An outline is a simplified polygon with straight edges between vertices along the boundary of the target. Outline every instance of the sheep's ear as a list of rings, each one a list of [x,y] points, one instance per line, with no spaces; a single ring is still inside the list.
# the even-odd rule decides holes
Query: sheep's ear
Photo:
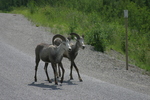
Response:
[[[84,38],[84,35],[82,35],[82,38]]]

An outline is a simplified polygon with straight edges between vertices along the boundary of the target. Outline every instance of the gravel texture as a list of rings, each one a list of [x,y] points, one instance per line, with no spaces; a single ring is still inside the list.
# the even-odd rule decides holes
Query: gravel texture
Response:
[[[86,45],[86,47],[84,50],[80,49],[77,57],[75,61],[78,67],[81,74],[96,78],[101,80],[107,82],[126,88],[142,93],[150,95],[150,76],[143,74],[145,71],[135,66],[130,64],[128,72],[125,68],[125,62],[120,60],[116,59],[115,55],[119,54],[114,51],[110,52],[112,53],[110,54],[114,56],[110,56],[105,53],[94,51],[93,47],[89,45]],[[0,33],[0,39],[4,41],[8,44],[31,56],[34,57],[34,50],[37,44],[42,43],[40,42],[51,43],[52,38],[54,34],[50,33],[50,29],[49,28],[41,27],[37,27],[31,22],[27,20],[24,16],[15,14],[8,14],[0,13],[0,30],[3,34]],[[63,62],[65,69],[70,69],[70,63],[67,58],[66,60],[64,57]],[[74,80],[78,80],[76,72],[73,74]],[[84,78],[83,81],[84,83]]]

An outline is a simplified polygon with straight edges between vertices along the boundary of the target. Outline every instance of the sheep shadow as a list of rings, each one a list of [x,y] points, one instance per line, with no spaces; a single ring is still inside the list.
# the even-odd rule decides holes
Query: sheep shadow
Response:
[[[39,83],[41,84],[34,82],[33,81],[30,85],[29,83],[28,86],[33,86],[43,88],[44,90],[48,89],[53,90],[63,90],[59,87],[67,84],[68,85],[76,85],[78,84],[71,82],[73,81],[68,80],[66,81],[62,81],[64,82],[58,85],[54,85],[56,84],[50,85],[53,83],[49,83],[49,85],[46,84],[48,83]]]
[[[77,84],[76,83],[71,81],[72,80],[68,80],[66,81],[64,80],[62,84],[65,83],[63,84],[72,85],[79,85]]]
[[[28,84],[28,86],[33,86],[43,88],[44,90],[48,89],[53,90],[62,90],[62,89],[57,87],[57,85],[48,85],[44,83],[41,83],[39,84],[35,82],[30,83],[32,84]]]

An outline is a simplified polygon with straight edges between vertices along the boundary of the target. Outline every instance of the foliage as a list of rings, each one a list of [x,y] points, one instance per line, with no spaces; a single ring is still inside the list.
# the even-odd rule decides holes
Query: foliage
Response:
[[[27,4],[29,0],[0,0],[0,10],[6,11],[10,11],[13,10],[13,6],[14,7],[27,6]]]
[[[40,25],[51,27],[53,33],[58,33],[62,34],[66,33],[75,32],[81,34],[85,34],[85,39],[87,43],[92,45],[96,48],[94,49],[103,52],[110,49],[114,49],[122,53],[125,53],[125,30],[124,25],[123,10],[127,9],[129,12],[128,25],[129,53],[130,59],[133,59],[135,64],[147,70],[150,70],[150,15],[150,0],[0,0],[0,10],[9,11],[14,7],[19,12],[23,14],[34,22],[39,26]]]

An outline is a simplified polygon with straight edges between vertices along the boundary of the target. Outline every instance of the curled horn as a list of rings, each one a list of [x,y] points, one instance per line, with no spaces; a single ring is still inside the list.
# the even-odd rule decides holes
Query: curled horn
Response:
[[[76,33],[70,33],[70,35],[73,35],[77,37],[77,39],[80,39],[80,36]]]
[[[54,45],[54,41],[57,37],[58,38],[62,39],[62,41],[66,41],[66,38],[63,36],[59,34],[56,34],[54,37],[53,35],[52,42]]]

